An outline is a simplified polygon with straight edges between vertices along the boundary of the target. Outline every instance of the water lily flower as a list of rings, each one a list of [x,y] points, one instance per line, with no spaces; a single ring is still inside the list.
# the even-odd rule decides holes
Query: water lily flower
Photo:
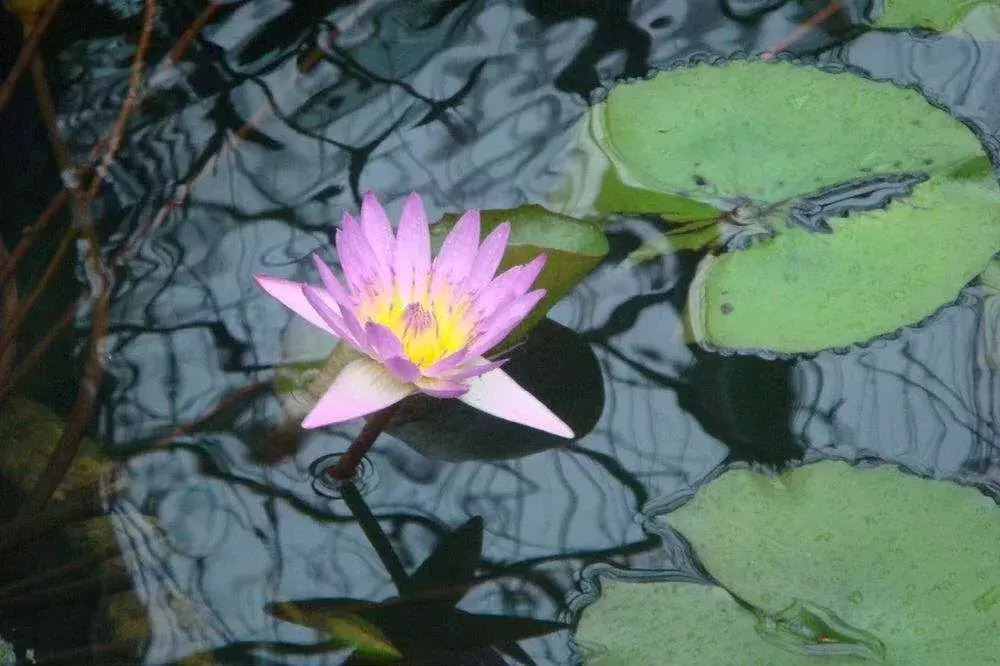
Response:
[[[508,242],[510,223],[499,224],[480,245],[480,218],[477,209],[462,214],[432,262],[429,226],[421,198],[413,193],[406,199],[395,235],[379,200],[370,191],[363,198],[360,224],[347,212],[334,240],[344,277],[343,284],[319,256],[312,256],[322,284],[317,286],[263,276],[254,276],[265,291],[308,322],[341,339],[366,356],[347,365],[303,421],[303,428],[314,428],[351,420],[385,408],[418,391],[437,398],[454,398],[492,415],[570,439],[573,430],[501,369],[503,361],[489,360],[484,356],[521,323],[546,294],[544,289],[529,290],[545,264],[545,255],[496,275]]]

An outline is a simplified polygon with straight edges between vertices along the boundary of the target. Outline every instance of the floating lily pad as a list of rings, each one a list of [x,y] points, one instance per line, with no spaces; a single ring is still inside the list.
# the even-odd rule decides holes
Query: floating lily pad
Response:
[[[853,214],[850,219],[833,222],[833,233],[822,235],[787,226],[769,242],[755,245],[746,250],[704,259],[691,289],[687,313],[696,340],[729,349],[765,348],[785,353],[808,352],[857,343],[919,321],[955,298],[959,291],[982,271],[1000,246],[1000,193],[993,191],[994,181],[987,164],[980,179],[954,179],[944,175],[917,187],[912,197],[892,203],[883,210]]]
[[[821,660],[785,649],[763,638],[758,630],[759,622],[753,613],[743,608],[722,588],[710,585],[684,582],[637,582],[602,578],[600,599],[584,610],[576,635],[586,666],[650,666],[662,664],[726,664],[732,666],[807,666],[819,664],[826,666],[855,666],[860,663],[857,658],[845,656],[827,656]]]
[[[775,479],[746,470],[730,471],[700,490],[692,500],[665,518],[690,541],[704,565],[726,588],[766,614],[777,615],[800,599],[827,609],[849,626],[869,633],[885,644],[887,663],[914,665],[967,664],[1000,665],[1000,506],[972,488],[908,475],[891,466],[859,470],[840,462],[827,461],[792,470]]]
[[[940,31],[946,31],[956,26],[971,12],[979,8],[989,7],[995,9],[1000,8],[1000,3],[987,0],[884,0],[884,9],[875,20],[874,26],[880,28],[922,28]]]
[[[604,209],[648,213],[658,199],[634,194],[638,187],[714,207],[722,216],[715,222],[716,234],[750,234],[724,254],[707,257],[693,286],[687,314],[696,340],[710,347],[790,353],[811,352],[858,343],[920,321],[951,300],[1000,248],[1000,195],[987,158],[976,136],[962,123],[927,102],[919,93],[845,73],[836,74],[787,63],[733,62],[723,66],[703,65],[661,73],[653,79],[619,86],[591,113],[591,135],[618,175],[597,199]],[[699,238],[667,237],[665,242],[644,256],[709,244],[710,227],[699,226]],[[680,207],[674,199],[665,199],[662,215],[669,220]]]

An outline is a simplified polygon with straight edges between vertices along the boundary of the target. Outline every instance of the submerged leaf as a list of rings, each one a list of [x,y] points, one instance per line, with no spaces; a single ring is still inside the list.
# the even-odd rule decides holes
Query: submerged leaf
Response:
[[[408,593],[436,599],[450,607],[456,605],[465,595],[474,582],[475,567],[480,563],[484,533],[484,523],[481,517],[475,516],[461,526],[445,535],[428,557],[410,577],[411,588]]]
[[[761,614],[756,625],[757,632],[766,640],[788,651],[801,653],[811,657],[825,657],[833,655],[842,655],[863,659],[883,661],[885,656],[885,646],[877,637],[870,633],[847,624],[832,611],[810,601],[796,600],[793,604],[775,616]]]
[[[283,602],[269,605],[266,610],[276,618],[321,631],[337,641],[355,648],[357,653],[389,661],[394,661],[402,658],[402,654],[392,645],[379,628],[357,614],[333,607],[317,608],[300,607],[296,602]]]

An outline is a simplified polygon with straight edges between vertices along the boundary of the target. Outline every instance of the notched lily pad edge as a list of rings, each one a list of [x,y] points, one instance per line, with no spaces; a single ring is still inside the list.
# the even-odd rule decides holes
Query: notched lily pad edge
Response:
[[[950,477],[934,478],[930,470],[922,471],[895,461],[889,461],[878,457],[861,455],[853,459],[841,456],[829,456],[815,452],[798,463],[779,470],[764,470],[745,463],[720,464],[710,471],[694,486],[651,501],[636,517],[644,533],[682,547],[692,569],[703,573],[700,577],[679,569],[631,570],[606,562],[599,562],[586,566],[580,573],[576,587],[567,595],[567,607],[563,618],[572,628],[569,646],[576,663],[586,663],[590,648],[576,642],[576,632],[584,610],[601,599],[601,579],[634,583],[649,583],[668,582],[694,584],[720,588],[728,593],[727,589],[713,581],[712,574],[704,569],[692,546],[682,534],[670,526],[668,522],[656,519],[672,512],[693,499],[699,489],[710,484],[729,471],[748,469],[775,478],[799,468],[826,461],[836,461],[848,464],[851,468],[859,470],[893,467],[904,474],[976,489],[986,497],[1000,504],[1000,490],[992,484],[976,479],[964,480]],[[734,603],[741,603],[734,597]]]
[[[643,583],[671,582],[703,585],[707,587],[716,587],[709,579],[693,576],[680,570],[630,570],[605,562],[598,562],[585,567],[580,574],[576,588],[571,591],[567,598],[567,608],[564,612],[572,629],[569,646],[572,657],[571,663],[586,663],[587,659],[595,655],[588,654],[591,649],[577,642],[576,632],[584,610],[601,599],[601,579],[625,582]],[[650,532],[644,524],[644,531]]]

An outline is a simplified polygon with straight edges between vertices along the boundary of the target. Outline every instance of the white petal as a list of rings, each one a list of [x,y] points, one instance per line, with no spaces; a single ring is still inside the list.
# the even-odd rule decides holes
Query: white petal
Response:
[[[469,381],[470,390],[458,399],[473,407],[497,417],[525,425],[566,438],[574,438],[573,430],[530,393],[519,385],[506,373],[500,369],[495,369]]]
[[[392,405],[416,390],[412,385],[400,382],[385,368],[373,360],[365,358],[354,361],[346,366],[336,378],[331,386],[302,422],[302,427],[309,429],[352,420]]]

